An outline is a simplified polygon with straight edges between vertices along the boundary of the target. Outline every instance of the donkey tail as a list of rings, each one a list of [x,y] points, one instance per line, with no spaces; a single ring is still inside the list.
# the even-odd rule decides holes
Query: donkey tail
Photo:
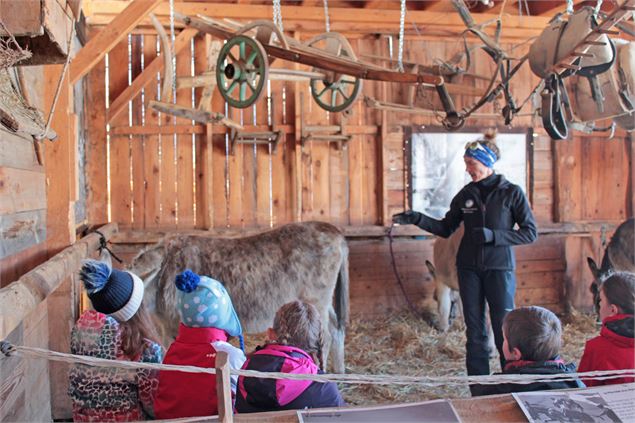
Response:
[[[349,271],[348,267],[349,263],[348,258],[348,248],[344,239],[342,247],[342,259],[336,285],[334,296],[334,306],[337,319],[337,329],[344,331],[349,321]]]

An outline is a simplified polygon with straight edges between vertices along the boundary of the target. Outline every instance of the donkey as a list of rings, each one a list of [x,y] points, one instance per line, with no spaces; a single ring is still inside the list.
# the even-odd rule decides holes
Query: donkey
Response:
[[[619,225],[606,248],[599,269],[596,263],[591,257],[587,257],[587,262],[594,279],[589,289],[593,295],[593,301],[595,312],[599,314],[599,303],[600,299],[599,294],[602,284],[610,275],[616,271],[620,271],[635,272],[635,242],[634,238],[635,218],[630,218]]]
[[[129,269],[144,280],[146,288],[144,301],[160,320],[168,337],[175,338],[179,323],[176,292],[174,281],[177,274],[188,268],[197,273],[209,276],[223,283],[229,293],[243,327],[247,333],[263,332],[272,325],[275,314],[280,306],[297,299],[313,303],[318,309],[322,317],[323,339],[322,364],[326,367],[329,350],[335,372],[344,373],[344,339],[349,307],[348,249],[344,235],[334,226],[320,221],[288,224],[264,233],[243,238],[214,238],[202,235],[174,235],[166,237],[143,251],[134,258]]]
[[[436,329],[442,332],[446,332],[451,324],[451,320],[454,316],[455,307],[457,303],[460,304],[460,297],[457,295],[459,288],[456,264],[456,255],[462,238],[464,233],[464,226],[461,224],[453,234],[447,238],[443,238],[439,237],[435,240],[433,248],[433,258],[436,266],[427,259],[425,263],[435,283],[434,297],[438,305],[438,312],[439,316],[436,325]],[[491,356],[495,354],[496,348],[494,340],[493,332],[489,318],[489,313],[486,313],[489,327],[488,338],[488,344]]]

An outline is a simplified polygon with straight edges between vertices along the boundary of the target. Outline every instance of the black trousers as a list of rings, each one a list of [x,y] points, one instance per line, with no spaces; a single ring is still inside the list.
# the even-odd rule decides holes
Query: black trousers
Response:
[[[514,271],[496,270],[471,270],[459,268],[457,273],[466,327],[466,366],[468,375],[490,375],[489,365],[488,332],[486,325],[485,300],[489,304],[490,317],[496,345],[501,361],[501,368],[504,368],[505,361],[502,349],[503,343],[502,322],[506,314],[514,308],[514,300],[516,284]]]

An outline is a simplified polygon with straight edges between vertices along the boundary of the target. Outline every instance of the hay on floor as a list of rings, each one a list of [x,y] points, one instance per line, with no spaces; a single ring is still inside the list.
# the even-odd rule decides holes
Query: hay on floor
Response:
[[[346,373],[384,375],[433,376],[456,375],[465,375],[465,329],[462,322],[456,321],[447,333],[440,333],[428,325],[424,320],[409,313],[405,312],[378,319],[368,320],[353,318],[347,330],[346,343]],[[382,385],[340,384],[340,389],[345,400],[351,405],[367,405],[412,402],[444,398],[461,398],[469,397],[469,388],[465,385],[447,385],[430,387],[414,386]],[[595,322],[595,316],[574,312],[569,315],[561,318],[563,325],[563,345],[561,356],[566,361],[579,363],[586,340],[598,334],[599,330]],[[253,351],[257,345],[263,345],[265,338],[264,334],[246,336],[246,351]],[[492,373],[501,371],[497,355],[489,361]]]

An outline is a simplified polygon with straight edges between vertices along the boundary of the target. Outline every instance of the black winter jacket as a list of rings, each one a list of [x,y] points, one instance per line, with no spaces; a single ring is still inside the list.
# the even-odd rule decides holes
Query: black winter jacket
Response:
[[[456,230],[463,220],[466,229],[457,254],[457,268],[484,270],[515,270],[515,258],[510,246],[532,243],[538,237],[535,221],[527,200],[520,187],[507,181],[503,176],[494,174],[487,178],[494,178],[494,188],[489,194],[486,199],[482,199],[478,185],[474,182],[467,184],[452,200],[450,209],[442,220],[437,220],[422,214],[417,224],[420,228],[439,236],[447,238]],[[481,227],[491,229],[494,234],[494,241],[486,244],[476,244],[472,238],[472,229]],[[519,229],[513,229],[516,223]]]
[[[585,387],[584,383],[578,379],[564,381],[555,380],[525,384],[505,383],[494,385],[480,385],[477,395],[489,395],[519,392],[541,391],[546,390],[581,388]],[[547,361],[540,362],[524,361],[508,362],[502,374],[520,374],[543,375],[548,375],[572,373],[576,373],[576,366],[572,363],[566,364],[556,356],[556,359]]]

